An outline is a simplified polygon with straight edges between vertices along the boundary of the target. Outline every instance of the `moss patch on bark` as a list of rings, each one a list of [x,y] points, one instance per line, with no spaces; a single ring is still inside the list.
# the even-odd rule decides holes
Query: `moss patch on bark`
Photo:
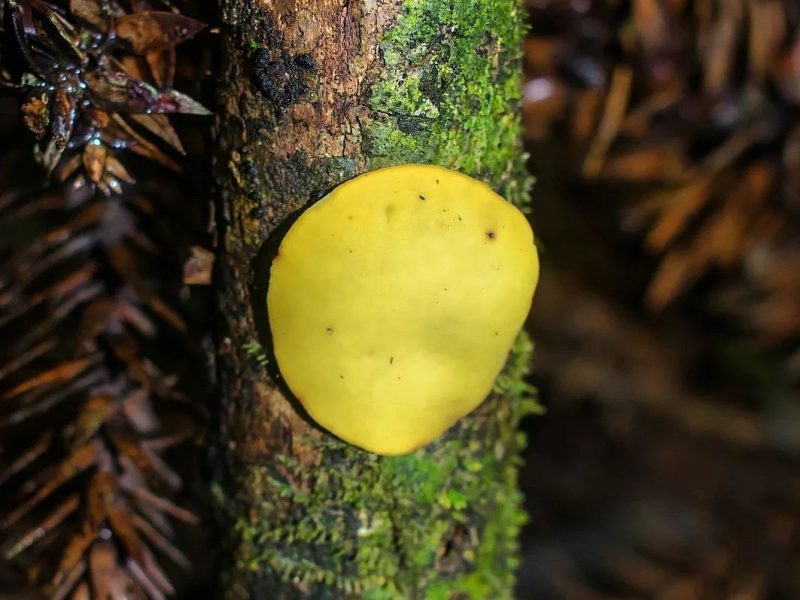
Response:
[[[526,206],[529,196],[530,176],[526,173],[519,119],[519,104],[521,93],[521,48],[523,32],[520,1],[515,0],[408,0],[395,26],[382,37],[381,50],[385,67],[379,80],[372,86],[368,102],[375,118],[366,128],[364,147],[370,169],[401,163],[432,163],[458,170],[485,181],[506,198],[520,206]]]
[[[521,334],[491,396],[476,412],[459,422],[434,444],[404,457],[382,457],[365,452],[329,436],[323,437],[321,465],[312,473],[305,472],[292,456],[276,456],[280,469],[254,465],[248,467],[248,490],[264,499],[258,511],[235,525],[241,539],[239,567],[257,573],[267,569],[299,591],[307,589],[312,597],[354,597],[378,600],[408,598],[443,599],[455,597],[481,599],[489,597],[510,598],[516,566],[517,535],[524,518],[516,478],[518,454],[525,438],[517,429],[520,418],[538,409],[530,386],[525,383],[532,347],[527,335]]]

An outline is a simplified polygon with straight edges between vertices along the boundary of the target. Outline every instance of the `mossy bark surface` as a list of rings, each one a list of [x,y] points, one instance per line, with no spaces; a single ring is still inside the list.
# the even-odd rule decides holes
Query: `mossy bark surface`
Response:
[[[289,394],[272,359],[266,313],[266,289],[270,261],[293,217],[340,183],[364,171],[399,163],[434,163],[478,177],[521,206],[529,194],[517,119],[522,15],[518,0],[226,0],[223,6],[223,76],[220,86],[217,165],[220,247],[218,287],[223,319],[218,347],[221,402],[219,474],[215,487],[224,517],[231,560],[226,569],[224,592],[228,598],[504,598],[512,595],[518,529],[523,519],[516,483],[516,462],[523,440],[516,428],[520,418],[535,407],[524,380],[530,356],[530,341],[520,337],[491,397],[430,446],[404,457],[380,457],[349,446],[316,427]]]

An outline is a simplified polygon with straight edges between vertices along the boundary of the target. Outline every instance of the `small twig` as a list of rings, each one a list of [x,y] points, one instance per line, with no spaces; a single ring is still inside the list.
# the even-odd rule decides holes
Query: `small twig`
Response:
[[[633,75],[632,69],[626,65],[620,65],[615,68],[612,77],[608,97],[598,129],[585,158],[582,169],[582,176],[589,178],[596,178],[601,171],[610,146],[616,137],[627,110],[630,94]]]

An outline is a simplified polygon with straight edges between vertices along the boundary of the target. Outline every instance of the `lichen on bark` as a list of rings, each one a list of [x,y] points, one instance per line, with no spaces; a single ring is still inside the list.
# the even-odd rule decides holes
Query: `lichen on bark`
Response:
[[[266,332],[265,289],[270,257],[293,215],[343,181],[365,170],[406,162],[435,163],[481,178],[519,206],[526,203],[529,183],[520,146],[518,112],[522,16],[518,0],[366,0],[274,1],[229,0],[224,4],[223,60],[217,166],[221,212],[220,303],[224,319],[218,351],[222,398],[217,489],[235,559],[227,568],[226,595],[231,598],[463,598],[510,597],[516,560],[516,536],[523,518],[516,483],[516,462],[523,440],[516,428],[520,418],[536,407],[525,379],[530,356],[530,341],[522,334],[489,400],[432,444],[406,457],[381,458],[350,446],[313,426],[291,398],[269,356],[270,340]],[[253,359],[253,343],[262,343],[268,357]]]

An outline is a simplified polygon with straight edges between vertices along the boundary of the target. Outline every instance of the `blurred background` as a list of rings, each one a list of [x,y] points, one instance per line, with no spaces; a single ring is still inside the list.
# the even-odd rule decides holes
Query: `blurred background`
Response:
[[[543,274],[529,325],[535,341],[535,380],[548,415],[526,422],[530,445],[522,478],[531,520],[524,533],[519,599],[791,600],[800,598],[800,188],[800,5],[795,0],[663,1],[529,0],[530,30],[525,42],[524,126],[531,171],[536,177],[531,217],[542,250]]]
[[[800,4],[795,0],[527,0],[531,26],[524,44],[523,122],[531,173],[536,177],[532,215],[544,269],[529,326],[536,344],[534,381],[547,414],[523,422],[530,441],[520,479],[530,518],[524,530],[517,595],[520,600],[800,600]],[[179,115],[168,121],[161,115],[115,113],[131,100],[104,79],[101,61],[92,81],[107,110],[91,111],[77,101],[64,24],[34,1],[41,13],[18,22],[38,50],[67,58],[42,67],[53,97],[32,95],[23,105],[24,131],[14,99],[0,103],[0,380],[4,390],[0,426],[32,424],[0,447],[0,483],[25,480],[26,508],[0,489],[1,526],[29,532],[1,549],[34,576],[68,543],[75,546],[74,564],[66,561],[50,589],[98,571],[110,585],[127,577],[150,579],[167,590],[159,567],[137,543],[138,536],[171,558],[162,565],[180,597],[203,598],[214,575],[208,529],[192,526],[196,514],[207,514],[201,415],[187,418],[186,399],[203,397],[208,301],[204,287],[211,269],[205,219],[209,186],[207,121]],[[136,14],[169,4],[131,1],[131,14],[116,15],[127,50],[117,57],[128,75],[188,94],[147,100],[173,102],[177,113],[203,114],[199,100],[211,102],[212,35],[190,40],[203,24],[177,15],[155,27],[184,29],[166,45],[154,45]],[[61,525],[74,513],[82,489],[91,500],[90,519],[113,523],[105,531],[149,569],[143,575],[130,562],[113,568],[115,545]],[[44,139],[71,139],[66,148],[39,143],[39,158],[46,165],[65,159],[55,176],[68,184],[40,191],[41,170],[32,165],[30,131]],[[7,563],[0,560],[0,598],[35,598]],[[69,8],[97,32],[107,25],[94,0],[72,0]],[[58,403],[71,398],[79,409],[60,421]],[[131,507],[161,526],[164,536],[155,535]],[[156,431],[153,401],[160,405],[164,435]],[[102,35],[87,51],[96,59],[103,55]],[[43,119],[49,105],[62,107],[59,120]],[[196,177],[175,179],[177,161]],[[152,174],[129,187],[130,172]],[[79,561],[83,542],[98,549]],[[15,372],[27,369],[40,374],[27,381]],[[188,304],[181,317],[169,307]],[[208,23],[215,15],[191,13]],[[24,551],[43,538],[35,554]]]

